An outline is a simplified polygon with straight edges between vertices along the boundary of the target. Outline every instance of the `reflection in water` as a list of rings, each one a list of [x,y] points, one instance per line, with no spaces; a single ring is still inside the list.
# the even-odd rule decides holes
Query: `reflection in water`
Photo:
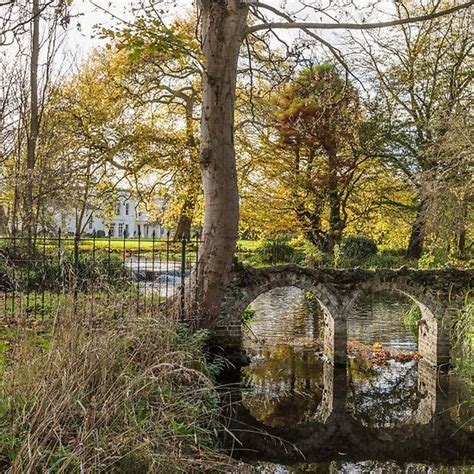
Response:
[[[242,393],[243,402],[253,416],[267,426],[276,427],[288,427],[314,418],[318,406],[322,399],[323,385],[323,363],[319,355],[314,350],[303,347],[294,347],[287,345],[276,345],[259,349],[252,354],[251,364],[243,370],[242,374],[244,386],[249,388]]]
[[[467,428],[465,417],[470,415],[466,408],[457,410],[459,428],[452,424],[448,413],[453,411],[452,405],[448,405],[445,382],[438,378],[435,370],[413,360],[404,363],[393,360],[378,365],[360,354],[350,357],[347,371],[337,371],[324,360],[319,328],[322,311],[313,299],[297,288],[279,288],[259,297],[252,305],[254,312],[244,344],[251,363],[242,370],[240,395],[243,409],[239,423],[250,424],[256,422],[259,429],[268,430],[273,436],[288,440],[304,452],[309,462],[288,467],[284,463],[299,461],[300,453],[293,455],[269,441],[259,445],[260,458],[283,464],[259,463],[253,466],[261,473],[326,472],[409,472],[418,473],[471,472],[471,464],[464,472],[460,466],[454,470],[430,464],[398,464],[385,459],[397,459],[404,462],[432,460],[438,462],[469,462],[470,456],[466,455],[472,445],[464,439]],[[403,315],[412,304],[404,298],[391,295],[372,295],[360,303],[348,322],[348,337],[370,345],[378,342],[393,350],[412,350],[416,348],[416,340],[409,328],[404,327]],[[467,391],[457,390],[457,402],[465,399]],[[373,461],[355,462],[361,459],[379,459],[385,462]],[[319,462],[346,457],[346,461]],[[255,440],[249,435],[252,448]]]
[[[243,370],[243,381],[247,389],[242,401],[255,418],[268,426],[290,426],[314,418],[322,398],[323,384],[323,363],[321,355],[321,343],[318,329],[322,311],[317,301],[298,288],[276,288],[258,297],[251,306],[255,313],[249,325],[249,337],[245,343],[252,363]],[[358,356],[349,358],[348,377],[348,409],[364,426],[385,427],[398,425],[414,417],[420,401],[417,391],[417,364],[413,361],[406,363],[390,361],[384,366],[376,365],[366,358]],[[360,302],[348,323],[348,331],[352,338],[365,343],[383,342],[383,346],[398,349],[417,349],[412,333],[403,324],[403,315],[412,304],[403,297],[392,294],[371,294]],[[319,345],[309,344],[317,340]]]
[[[414,303],[406,297],[396,293],[371,293],[360,299],[353,313],[348,316],[348,339],[370,344],[377,342],[381,343],[385,347],[392,349],[409,350],[416,350],[417,346],[416,339],[411,328],[404,325],[404,316]]]
[[[249,352],[251,364],[242,371],[242,382],[245,389],[242,395],[242,402],[255,419],[270,427],[292,427],[299,423],[319,419],[324,385],[324,363],[320,353],[309,347],[296,347],[281,344],[254,348]],[[350,358],[348,370],[347,410],[363,425],[373,427],[387,427],[399,425],[415,419],[421,396],[417,389],[417,363],[413,361],[405,363],[391,361],[385,366],[379,366],[364,358]]]
[[[364,426],[377,427],[388,427],[402,424],[415,416],[420,400],[417,391],[417,363],[413,361],[405,363],[400,363],[390,360],[386,366],[376,365],[364,358],[350,358],[349,363],[349,387],[347,405],[353,417],[361,422]]]
[[[295,287],[287,287],[274,289],[256,298],[250,308],[256,313],[251,323],[251,334],[270,343],[276,339],[313,338],[320,338],[320,323],[323,312],[315,297]],[[348,317],[348,339],[370,344],[378,342],[389,349],[410,350],[417,350],[416,337],[413,332],[413,328],[406,325],[404,317],[408,310],[413,306],[413,302],[405,296],[395,293],[371,293],[360,299],[353,312]]]
[[[318,321],[321,314],[320,306],[312,296],[295,287],[287,287],[285,288],[276,288],[256,298],[251,305],[251,309],[255,312],[255,316],[252,320],[251,325],[251,334],[260,340],[264,340],[269,343],[288,338],[299,338],[303,337],[314,338],[319,338]]]
[[[415,474],[472,474],[472,466],[451,466],[417,463],[408,463],[404,464],[391,461],[382,462],[376,461],[347,462],[339,461],[333,461],[328,463],[312,463],[298,464],[291,466],[287,466],[269,463],[257,463],[254,465],[256,473],[267,474],[297,474],[304,473],[327,474],[400,474],[404,473]]]

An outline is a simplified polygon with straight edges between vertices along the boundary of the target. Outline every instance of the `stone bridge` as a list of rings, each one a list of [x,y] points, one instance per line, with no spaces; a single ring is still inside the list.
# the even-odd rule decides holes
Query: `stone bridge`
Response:
[[[212,329],[213,342],[224,349],[226,354],[241,351],[242,329],[242,313],[258,296],[278,287],[295,287],[312,293],[318,300],[324,312],[324,345],[329,359],[336,365],[345,365],[347,360],[347,317],[353,310],[358,299],[366,292],[390,291],[402,293],[415,302],[421,309],[422,318],[419,324],[418,350],[425,362],[434,367],[448,366],[450,354],[449,331],[451,316],[462,304],[463,293],[474,284],[474,271],[453,269],[437,270],[414,270],[403,267],[397,270],[386,269],[374,271],[359,269],[342,270],[324,269],[307,269],[292,264],[269,268],[257,269],[240,266],[234,269],[225,296],[220,316]]]

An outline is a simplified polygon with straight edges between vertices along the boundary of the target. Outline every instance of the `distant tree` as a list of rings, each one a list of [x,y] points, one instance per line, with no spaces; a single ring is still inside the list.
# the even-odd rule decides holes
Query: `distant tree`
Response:
[[[466,170],[468,157],[461,149],[456,150],[457,158],[441,152],[454,124],[463,122],[467,125],[467,119],[472,101],[472,54],[474,42],[470,27],[473,12],[466,10],[455,15],[433,19],[421,23],[401,25],[398,33],[389,36],[383,32],[367,33],[369,37],[359,43],[363,52],[359,59],[359,64],[364,64],[370,78],[376,81],[377,95],[385,142],[384,163],[402,177],[414,192],[414,217],[406,252],[408,258],[417,258],[421,257],[428,232],[428,223],[432,205],[442,187],[449,190],[448,175],[443,171],[447,163],[456,160],[461,169]],[[407,18],[410,13],[423,14],[433,11],[442,3],[443,8],[453,6],[456,2],[430,1],[422,5],[417,2],[395,2],[396,14],[399,19]]]
[[[3,83],[0,90],[5,95],[0,100],[2,104],[2,116],[0,120],[0,132],[3,143],[0,149],[4,167],[3,172],[5,189],[3,198],[6,203],[10,231],[14,233],[21,232],[31,245],[37,234],[39,214],[45,194],[47,158],[43,153],[49,151],[50,137],[49,132],[43,133],[43,118],[50,96],[50,86],[55,75],[59,74],[61,64],[53,64],[63,37],[60,27],[65,27],[69,20],[66,1],[55,4],[35,0],[31,2],[6,2],[0,21],[0,46],[8,46],[4,53],[8,60],[1,79],[7,79],[8,83]]]
[[[309,221],[309,237],[322,251],[332,253],[335,245],[342,239],[342,234],[347,224],[347,202],[356,183],[364,175],[361,166],[368,159],[361,151],[359,134],[362,120],[358,96],[354,89],[342,79],[330,64],[305,70],[277,101],[278,113],[277,117],[278,121],[277,126],[282,144],[291,148],[295,156],[294,170],[298,180],[303,176],[303,185],[304,201],[298,200],[299,189],[294,187],[296,200],[295,211],[300,219]],[[326,204],[328,208],[328,230],[323,229],[322,219]],[[314,199],[313,206],[307,206],[308,199],[312,195]]]
[[[357,90],[340,75],[331,63],[305,68],[284,88],[274,94],[271,121],[275,135],[270,127],[262,138],[264,146],[260,165],[263,175],[271,182],[270,189],[285,189],[286,197],[280,194],[280,199],[285,199],[287,208],[291,209],[308,239],[323,252],[332,254],[336,244],[340,242],[349,219],[349,209],[351,198],[370,170],[369,163],[371,159],[366,152],[369,128],[364,118]]]
[[[177,19],[169,28],[152,16],[143,15],[132,24],[120,30],[104,30],[105,36],[112,39],[111,54],[121,55],[122,65],[120,73],[117,77],[117,85],[122,88],[124,94],[134,101],[136,106],[147,110],[159,125],[162,142],[168,144],[167,153],[163,146],[162,153],[153,161],[149,161],[143,169],[158,175],[158,183],[167,183],[158,187],[166,200],[167,204],[164,218],[170,227],[175,228],[174,239],[185,237],[189,239],[193,220],[202,197],[199,166],[199,141],[198,126],[200,119],[201,91],[200,81],[201,75],[199,46],[195,38],[194,19]]]

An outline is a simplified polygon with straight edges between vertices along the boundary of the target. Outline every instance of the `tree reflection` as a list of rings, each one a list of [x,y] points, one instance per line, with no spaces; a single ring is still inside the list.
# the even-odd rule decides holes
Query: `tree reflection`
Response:
[[[374,364],[369,360],[362,357],[350,358],[348,367],[349,375],[348,383],[349,387],[347,405],[353,417],[361,422],[364,426],[375,427],[387,427],[399,425],[411,419],[415,416],[419,403],[417,388],[417,362],[399,363],[391,360],[386,366],[379,366]]]
[[[288,427],[313,418],[322,399],[323,383],[323,363],[317,352],[313,349],[283,345],[265,347],[256,351],[251,364],[243,370],[243,383],[247,389],[243,391],[243,403],[254,417],[269,427]]]

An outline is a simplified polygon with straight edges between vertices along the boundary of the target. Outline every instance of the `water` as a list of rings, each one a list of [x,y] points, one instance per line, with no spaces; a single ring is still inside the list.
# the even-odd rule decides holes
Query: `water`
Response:
[[[376,293],[368,295],[357,304],[356,309],[348,318],[348,339],[371,344],[377,342],[381,343],[384,347],[403,350],[416,350],[417,343],[415,335],[410,328],[403,323],[404,316],[414,303],[410,300],[395,293],[387,293],[381,294]]]
[[[155,260],[145,255],[132,256],[125,260],[125,265],[138,283],[141,292],[145,295],[151,297],[151,295],[167,298],[175,293],[177,288],[182,283],[181,266],[181,262],[171,260],[165,261],[159,260]],[[193,265],[189,264],[190,268],[186,268],[185,276],[188,280]]]
[[[322,341],[322,312],[314,298],[295,288],[277,288],[257,298],[252,305],[254,314],[249,323],[243,344],[251,362],[241,371],[240,388],[229,395],[233,407],[231,428],[242,445],[232,441],[235,456],[251,464],[255,472],[268,473],[325,472],[370,473],[400,472],[419,473],[474,472],[472,425],[469,421],[473,414],[469,404],[458,405],[469,396],[465,381],[441,375],[421,361],[374,360],[372,350],[375,344],[393,352],[417,350],[416,323],[408,324],[405,315],[412,305],[410,300],[395,294],[372,294],[361,300],[348,320],[348,339],[370,350],[351,353],[347,369],[334,368],[325,357]]]

